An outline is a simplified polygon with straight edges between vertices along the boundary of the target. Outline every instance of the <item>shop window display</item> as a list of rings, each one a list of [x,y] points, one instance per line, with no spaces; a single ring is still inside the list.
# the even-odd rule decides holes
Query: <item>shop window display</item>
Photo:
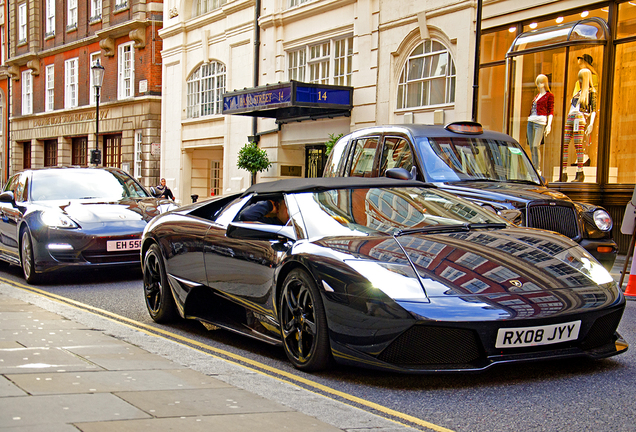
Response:
[[[603,94],[600,87],[602,72],[599,59],[603,59],[607,34],[606,25],[597,18],[520,34],[508,54],[509,60],[509,82],[510,95],[506,111],[508,115],[507,132],[524,145],[535,166],[548,181],[598,182],[598,112]]]

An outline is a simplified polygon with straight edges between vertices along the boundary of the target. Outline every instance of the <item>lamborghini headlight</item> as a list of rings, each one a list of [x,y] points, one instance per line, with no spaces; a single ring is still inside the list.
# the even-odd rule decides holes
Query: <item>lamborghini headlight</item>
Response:
[[[366,260],[346,260],[346,263],[363,276],[370,281],[373,287],[380,290],[395,300],[427,300],[427,297],[417,276],[410,265]]]

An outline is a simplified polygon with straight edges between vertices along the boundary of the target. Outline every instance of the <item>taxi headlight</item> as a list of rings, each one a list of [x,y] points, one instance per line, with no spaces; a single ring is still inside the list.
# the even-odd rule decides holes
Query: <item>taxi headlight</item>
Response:
[[[593,213],[593,218],[596,225],[601,231],[611,231],[613,224],[612,219],[608,212],[602,209],[598,209]]]

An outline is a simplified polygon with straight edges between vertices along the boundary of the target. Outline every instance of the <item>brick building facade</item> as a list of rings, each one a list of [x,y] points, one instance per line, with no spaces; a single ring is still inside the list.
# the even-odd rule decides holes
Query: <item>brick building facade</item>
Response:
[[[8,11],[12,24],[9,37],[8,73],[13,81],[11,97],[12,101],[9,174],[30,167],[73,165],[88,165],[90,150],[98,147],[102,152],[102,165],[122,167],[146,186],[157,185],[159,178],[159,162],[161,95],[161,41],[156,32],[163,26],[163,1],[142,0],[8,0]],[[99,107],[99,136],[96,143],[96,98],[90,70],[97,60],[105,69]]]

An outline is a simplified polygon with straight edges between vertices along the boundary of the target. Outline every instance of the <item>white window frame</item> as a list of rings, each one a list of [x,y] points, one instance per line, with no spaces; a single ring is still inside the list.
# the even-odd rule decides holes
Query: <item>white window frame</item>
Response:
[[[31,72],[31,70],[26,70],[22,72],[21,82],[22,80],[22,110],[21,114],[24,115],[33,114],[33,82]]]
[[[405,110],[446,105],[451,105],[455,103],[456,83],[456,72],[455,63],[450,51],[442,42],[434,39],[427,39],[413,49],[402,67],[398,82],[398,89],[396,97],[396,109]],[[432,90],[434,83],[444,81],[444,101],[432,101],[431,98],[434,93]],[[431,69],[435,63],[440,68],[442,58],[446,58],[446,65],[443,73],[426,72],[423,68],[428,65]],[[422,75],[418,77],[412,75],[412,71],[419,69],[414,66],[421,62],[424,66],[422,68]],[[420,98],[420,103],[411,100],[411,97]],[[422,53],[414,53],[422,46]],[[442,49],[435,49],[435,45],[439,45]],[[434,62],[437,57],[437,63]]]
[[[92,21],[96,21],[100,19],[101,19],[102,13],[102,0],[92,0],[90,1],[91,7],[90,20]]]
[[[55,76],[54,65],[47,65],[45,69],[45,111],[49,112],[54,110],[54,90]]]
[[[193,17],[199,16],[207,13],[219,8],[227,3],[227,0],[196,0],[193,4]]]
[[[45,25],[45,37],[51,36],[55,34],[55,0],[46,0],[45,11],[46,16]]]
[[[72,30],[77,28],[78,20],[78,7],[77,0],[67,0],[67,30]]]
[[[225,91],[227,69],[223,63],[216,61],[200,65],[189,77],[186,82],[187,100],[186,98],[187,106],[186,114],[187,118],[197,118],[201,116],[218,115],[222,114],[222,95]]]
[[[74,58],[65,61],[65,109],[73,108],[78,106],[78,79],[79,75],[78,70],[78,58]]]
[[[314,0],[289,0],[289,8],[301,5],[302,4],[307,3],[312,1]]]
[[[313,83],[351,86],[353,71],[353,37],[349,36],[338,38],[314,44],[305,46],[287,52],[287,79]]]
[[[96,105],[96,93],[94,85],[92,69],[89,72],[89,105]],[[99,51],[90,54],[89,57],[90,61],[89,62],[91,68],[96,64],[98,58],[101,63],[101,52]]]
[[[142,176],[142,164],[143,142],[143,131],[135,131],[135,138],[134,161],[134,177],[138,180],[140,180]]]
[[[120,100],[134,97],[134,85],[135,81],[134,76],[134,51],[133,42],[123,44],[119,45],[118,50],[118,99]]]
[[[18,44],[27,42],[27,6],[26,2],[18,5]]]

